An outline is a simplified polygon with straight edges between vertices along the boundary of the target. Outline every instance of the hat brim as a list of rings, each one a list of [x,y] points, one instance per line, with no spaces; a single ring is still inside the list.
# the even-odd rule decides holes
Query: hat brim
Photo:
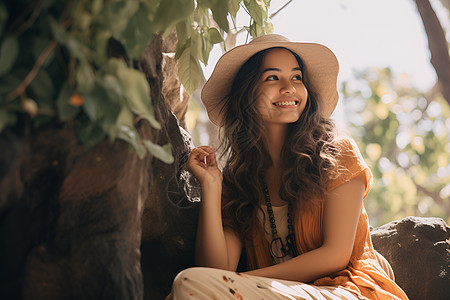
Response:
[[[224,126],[221,114],[223,105],[222,100],[229,94],[234,78],[241,67],[247,60],[255,54],[266,49],[277,47],[287,48],[297,54],[303,60],[303,71],[304,77],[308,84],[309,91],[315,93],[321,104],[322,109],[321,113],[326,119],[330,116],[336,107],[339,97],[337,89],[337,78],[339,70],[339,64],[337,59],[333,52],[327,47],[321,44],[315,43],[311,43],[291,42],[282,36],[276,35],[264,36],[254,40],[248,44],[238,46],[225,53],[218,61],[211,76],[202,89],[201,97],[207,111],[209,119],[218,126]]]

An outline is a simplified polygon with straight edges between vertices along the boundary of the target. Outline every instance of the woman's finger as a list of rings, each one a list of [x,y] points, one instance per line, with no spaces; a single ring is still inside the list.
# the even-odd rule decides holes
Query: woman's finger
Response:
[[[189,157],[196,159],[203,160],[205,156],[208,156],[209,154],[208,152],[203,149],[199,148],[194,148],[191,152],[191,156]]]
[[[217,166],[216,156],[214,151],[208,155],[207,158],[207,164],[213,166]]]
[[[210,155],[207,155],[207,164],[215,166],[216,164],[216,158],[215,149],[209,146],[201,146],[197,148],[199,148],[207,152]]]
[[[204,149],[200,149],[196,148],[192,150],[192,151],[188,161],[188,167],[193,167],[197,165],[202,166],[204,166],[203,167],[208,165],[208,161],[207,158],[210,154],[206,151]]]

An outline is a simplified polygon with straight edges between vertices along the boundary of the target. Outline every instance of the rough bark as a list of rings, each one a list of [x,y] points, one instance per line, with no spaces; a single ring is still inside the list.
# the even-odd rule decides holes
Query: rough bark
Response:
[[[118,140],[111,144],[107,139],[91,149],[85,149],[78,140],[71,125],[54,122],[39,128],[33,128],[27,116],[23,116],[16,127],[4,130],[0,135],[0,299],[140,299],[144,297],[150,299],[161,299],[170,291],[170,283],[177,272],[192,263],[196,213],[196,206],[185,194],[195,195],[196,191],[189,175],[182,167],[190,150],[189,139],[179,127],[176,119],[167,106],[162,95],[162,39],[156,36],[145,52],[138,65],[147,76],[156,116],[164,129],[155,131],[146,121],[141,120],[137,125],[141,137],[160,144],[172,143],[175,161],[171,166],[149,156],[141,161],[127,143]],[[121,48],[112,41],[109,54],[113,56],[121,56]]]
[[[430,60],[437,74],[439,86],[443,96],[450,105],[450,59],[447,40],[446,41],[445,33],[434,10],[428,0],[415,0],[416,5],[423,22],[424,27],[427,35],[429,49],[431,56]]]
[[[141,68],[146,75],[152,92],[152,99],[156,118],[162,124],[162,129],[154,132],[153,141],[162,144],[171,143],[175,162],[169,165],[154,159],[149,172],[154,175],[150,183],[151,189],[145,205],[142,221],[142,240],[141,244],[142,258],[142,269],[144,276],[144,299],[162,299],[170,292],[172,280],[179,271],[193,265],[193,253],[197,220],[199,193],[198,185],[189,173],[183,169],[188,158],[192,144],[190,137],[179,125],[177,119],[171,110],[172,104],[180,102],[180,95],[172,97],[167,102],[164,96],[164,89],[163,78],[170,76],[173,84],[179,86],[178,75],[168,68],[163,77],[163,51],[170,51],[173,43],[173,37],[169,36],[164,42],[159,38],[155,39],[151,46],[147,48],[140,62]],[[153,66],[157,67],[153,70],[149,70]]]
[[[134,299],[142,297],[143,289],[139,250],[141,231],[141,218],[145,196],[148,192],[149,168],[151,157],[141,161],[135,153],[130,152],[127,143],[118,141],[113,144],[106,141],[87,151],[80,144],[69,126],[53,123],[43,128],[34,129],[25,125],[2,133],[0,140],[0,149],[8,149],[13,141],[12,159],[1,152],[2,169],[1,186],[6,188],[7,199],[1,199],[0,222],[1,295],[6,298],[42,299],[63,298],[86,299]]]

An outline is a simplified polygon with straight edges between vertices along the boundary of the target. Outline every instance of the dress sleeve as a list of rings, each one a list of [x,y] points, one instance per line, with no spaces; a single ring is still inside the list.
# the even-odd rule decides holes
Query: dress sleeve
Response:
[[[338,158],[338,167],[339,173],[337,177],[331,181],[328,190],[332,190],[342,184],[349,181],[362,173],[364,173],[366,185],[364,194],[364,198],[366,197],[369,191],[373,184],[373,177],[371,172],[369,168],[365,162],[356,144],[352,139],[347,137],[343,137],[336,141],[338,148],[340,151]]]

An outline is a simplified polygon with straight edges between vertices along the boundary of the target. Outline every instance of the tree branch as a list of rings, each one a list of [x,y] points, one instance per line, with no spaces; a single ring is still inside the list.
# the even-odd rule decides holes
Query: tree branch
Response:
[[[450,58],[446,39],[444,31],[434,10],[428,0],[414,0],[417,6],[420,15],[427,35],[429,49],[431,54],[431,58],[430,60],[437,74],[439,85],[444,98],[450,105]]]
[[[443,208],[446,213],[450,213],[450,207],[445,203],[443,198],[438,193],[431,191],[425,187],[416,182],[416,181],[413,176],[410,176],[411,180],[415,186],[416,186],[417,190],[428,196],[432,198],[434,202]],[[394,164],[398,167],[402,169],[407,173],[409,173],[411,166],[403,167],[399,164],[397,160],[394,160]]]
[[[416,180],[412,180],[413,182],[416,186],[417,190],[432,198],[434,201],[436,203],[442,207],[443,207],[446,212],[448,213],[448,209],[446,204],[445,204],[443,199],[439,196],[439,194],[428,190],[428,189],[421,185],[416,182],[414,181]]]
[[[292,0],[290,0],[279,9],[275,12],[270,15],[269,18],[270,19],[272,19],[274,17],[281,11],[286,7],[292,2],[294,1]]]

